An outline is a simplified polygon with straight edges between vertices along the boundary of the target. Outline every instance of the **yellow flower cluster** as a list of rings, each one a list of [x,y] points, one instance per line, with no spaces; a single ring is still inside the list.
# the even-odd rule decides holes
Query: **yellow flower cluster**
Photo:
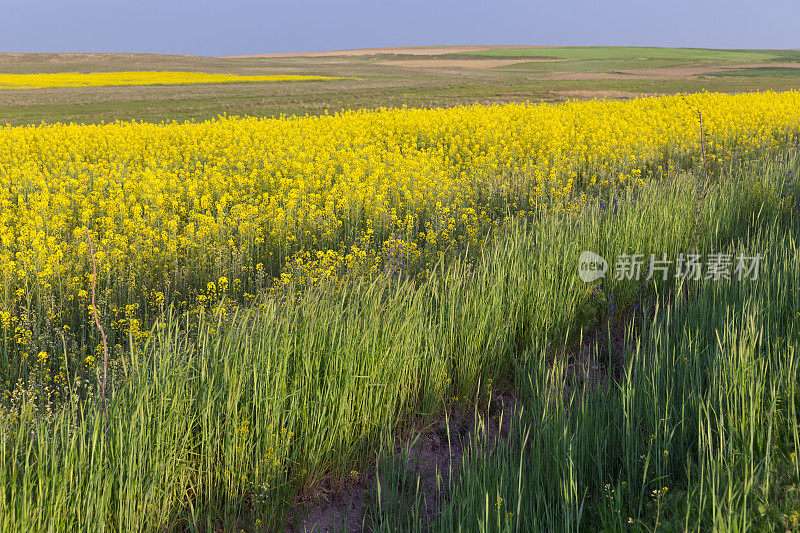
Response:
[[[31,309],[43,309],[37,320],[70,325],[91,324],[91,271],[85,229],[92,231],[98,272],[97,302],[102,314],[139,305],[118,323],[122,340],[139,335],[147,316],[167,304],[249,297],[274,283],[314,282],[350,271],[366,274],[381,271],[400,276],[424,272],[448,251],[480,246],[509,215],[526,213],[542,200],[571,208],[587,188],[633,183],[659,172],[670,162],[699,163],[701,157],[699,116],[702,112],[707,162],[777,146],[800,131],[800,92],[735,95],[707,94],[641,99],[627,102],[586,102],[557,105],[470,106],[447,109],[386,109],[297,118],[223,118],[201,123],[116,123],[104,125],[64,124],[0,128],[0,334],[31,351]]]
[[[340,77],[333,77],[309,75],[248,75],[218,74],[195,72],[165,71],[125,71],[127,72],[63,73],[19,74],[0,74],[0,89],[20,89],[70,87],[116,86],[147,85],[167,85],[209,83],[236,83],[344,79]]]

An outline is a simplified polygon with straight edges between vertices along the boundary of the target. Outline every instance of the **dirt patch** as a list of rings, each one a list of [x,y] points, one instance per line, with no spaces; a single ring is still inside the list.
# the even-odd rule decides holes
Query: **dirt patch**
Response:
[[[459,59],[455,60],[443,59],[421,59],[417,60],[392,60],[379,62],[380,65],[395,66],[413,68],[457,68],[480,69],[487,69],[512,65],[524,62],[519,60],[478,59],[474,60],[470,59]]]
[[[634,69],[619,70],[611,72],[557,72],[546,78],[556,80],[579,80],[612,79],[688,79],[724,71],[763,67],[786,68],[800,68],[800,63],[765,63],[725,63],[688,65],[664,68]]]
[[[665,68],[658,68],[635,70],[620,70],[619,73],[632,77],[652,79],[675,79],[690,78],[707,74],[712,74],[718,72],[732,70],[739,70],[769,66],[769,67],[800,68],[800,63],[734,63],[730,64],[720,63],[712,65],[688,65],[679,67]]]
[[[505,46],[497,45],[457,46],[408,47],[373,48],[318,52],[285,53],[232,56],[226,56],[222,58],[246,58],[263,57],[267,58],[292,57],[314,57],[337,56],[390,55],[410,55],[429,56],[453,53],[469,52],[502,49],[529,49],[546,48],[535,46]]]
[[[419,517],[424,527],[433,528],[441,511],[448,505],[448,480],[457,481],[468,453],[483,455],[495,449],[492,444],[508,442],[516,430],[519,412],[517,398],[508,392],[493,398],[487,412],[472,414],[452,410],[422,431],[407,439],[397,442],[392,453],[382,455],[369,470],[341,490],[333,490],[298,505],[287,529],[290,533],[370,531],[374,526],[370,520],[370,508],[374,508],[379,485],[383,505],[402,512],[418,502]],[[589,330],[575,346],[565,346],[550,353],[550,364],[563,363],[563,373],[552,377],[564,384],[552,387],[579,402],[597,387],[610,387],[622,377],[625,367],[623,357],[630,346],[626,346],[625,327],[631,319],[641,323],[638,306],[602,325]],[[403,483],[392,483],[398,476],[420,496],[414,501],[401,491]],[[387,476],[386,462],[393,475]]]
[[[399,494],[391,479],[387,479],[385,464],[389,463],[397,476],[407,479],[419,492],[422,522],[430,525],[444,506],[447,495],[445,491],[451,475],[454,481],[460,472],[469,446],[476,443],[479,447],[489,445],[498,439],[507,440],[514,430],[513,422],[516,418],[517,405],[516,398],[510,394],[501,394],[492,399],[488,413],[467,414],[452,411],[409,440],[397,442],[394,450],[343,490],[327,494],[298,506],[293,521],[286,530],[293,533],[345,531],[358,532],[369,528],[366,514],[370,504],[374,502],[379,482],[383,501],[397,503],[403,501],[403,495]]]

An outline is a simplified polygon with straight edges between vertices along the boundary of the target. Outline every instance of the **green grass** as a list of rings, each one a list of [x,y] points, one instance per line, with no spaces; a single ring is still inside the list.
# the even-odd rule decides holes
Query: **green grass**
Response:
[[[797,428],[798,329],[800,266],[797,256],[797,197],[787,186],[787,171],[800,169],[797,152],[771,158],[756,165],[730,163],[709,183],[698,173],[671,173],[634,191],[602,193],[575,217],[544,207],[528,219],[512,222],[492,247],[475,256],[443,264],[422,282],[346,279],[300,293],[291,291],[247,310],[218,309],[215,314],[190,318],[167,314],[155,325],[150,340],[113,363],[106,427],[94,380],[77,383],[71,373],[66,381],[68,402],[47,403],[33,378],[3,403],[3,437],[0,441],[0,528],[4,531],[55,530],[273,530],[287,523],[293,505],[304,495],[348,484],[350,470],[367,471],[378,449],[388,448],[411,427],[435,419],[448,409],[484,409],[489,379],[496,390],[513,390],[524,409],[512,439],[488,453],[472,453],[461,477],[443,478],[443,505],[434,529],[624,529],[628,516],[651,530],[657,521],[702,530],[747,526],[773,530],[797,503],[780,497],[798,487],[797,465],[787,462],[790,453],[800,451]],[[608,280],[595,289],[576,278],[577,255],[588,248],[610,259],[618,254],[724,250],[763,253],[766,264],[757,282],[650,284]],[[593,356],[611,377],[599,384],[566,378],[564,361],[551,356],[577,347],[585,333],[622,331],[624,349],[599,351]],[[373,504],[367,521],[379,528],[423,526],[417,492],[402,507]],[[415,491],[412,479],[390,479],[400,468],[389,460],[380,467],[396,490]],[[653,489],[669,486],[664,498],[651,500]],[[620,355],[620,376],[611,371]],[[633,320],[636,303],[644,310]],[[605,497],[607,483],[616,496]]]
[[[800,221],[796,195],[790,203],[779,200],[788,167],[768,162],[749,169],[751,177],[710,185],[700,203],[702,251],[712,249],[732,254],[761,255],[764,261],[757,281],[706,281],[656,287],[643,304],[645,313],[629,313],[611,328],[622,328],[620,343],[608,342],[595,350],[594,359],[610,367],[620,360],[622,375],[615,380],[577,382],[565,378],[564,366],[547,364],[547,345],[541,344],[528,348],[513,385],[524,409],[512,425],[518,428],[508,443],[476,437],[464,471],[457,480],[442,474],[446,504],[433,529],[489,531],[572,530],[634,531],[795,530],[800,526],[800,439],[798,429],[800,362],[800,298],[794,289],[800,281],[800,261],[797,256]],[[406,517],[374,511],[370,520],[390,532]],[[421,499],[412,492],[406,508],[417,508]],[[419,520],[403,530],[424,529],[429,525]],[[631,298],[623,297],[618,307],[630,309]],[[663,249],[654,243],[638,250]],[[627,204],[620,219],[631,217]],[[667,207],[663,215],[677,217]],[[797,159],[789,167],[797,172]]]
[[[800,68],[782,67],[752,67],[754,68],[740,69],[718,72],[708,75],[719,77],[781,77],[779,78],[787,77],[791,78],[800,77]]]

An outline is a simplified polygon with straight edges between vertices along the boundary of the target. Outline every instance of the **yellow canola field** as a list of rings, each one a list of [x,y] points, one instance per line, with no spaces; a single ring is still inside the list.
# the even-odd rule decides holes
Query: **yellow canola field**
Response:
[[[344,79],[340,77],[332,77],[308,75],[269,75],[251,76],[227,74],[215,74],[196,72],[158,71],[131,71],[125,72],[76,73],[14,74],[0,74],[0,90],[7,89],[21,89],[73,87],[116,86],[149,85],[166,85],[212,83],[236,83],[321,80]]]
[[[225,294],[248,298],[277,278],[313,281],[349,270],[368,273],[383,270],[412,275],[430,268],[441,254],[482,243],[507,215],[526,211],[542,198],[568,209],[580,202],[582,189],[633,183],[647,175],[657,175],[668,162],[697,163],[700,159],[699,111],[703,117],[709,164],[718,159],[778,147],[800,132],[800,92],[737,95],[705,94],[640,99],[627,102],[596,101],[553,105],[470,106],[447,109],[388,109],[299,118],[222,118],[208,122],[155,124],[124,122],[102,125],[64,124],[0,128],[0,331],[19,336],[35,308],[36,320],[85,321],[91,266],[87,259],[86,228],[91,229],[96,245],[103,305],[117,310],[132,306],[155,308],[166,302],[205,303]]]

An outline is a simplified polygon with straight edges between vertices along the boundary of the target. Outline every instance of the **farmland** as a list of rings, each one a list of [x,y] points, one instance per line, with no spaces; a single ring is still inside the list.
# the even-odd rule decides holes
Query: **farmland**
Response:
[[[214,84],[30,88],[0,90],[0,189],[0,463],[0,530],[377,530],[690,530],[800,528],[800,352],[800,261],[797,255],[800,226],[800,104],[794,51],[609,48],[464,47],[240,58],[169,56],[4,56],[0,71],[12,74],[148,71],[254,76],[317,76],[333,78]],[[609,260],[609,274],[586,283],[577,275],[584,250]],[[696,276],[677,272],[688,254],[707,261]],[[615,275],[632,254],[645,276]],[[661,277],[652,267],[667,258],[673,270]],[[758,257],[758,270],[742,269]]]
[[[17,125],[42,122],[70,122],[97,123],[118,120],[144,120],[157,123],[166,120],[207,120],[222,114],[277,117],[284,115],[318,115],[343,109],[373,109],[381,107],[451,107],[455,105],[544,102],[597,98],[627,99],[643,95],[706,91],[729,93],[798,89],[798,79],[785,75],[800,67],[800,52],[792,50],[723,51],[719,50],[606,47],[563,48],[509,47],[415,47],[405,48],[219,58],[146,54],[0,54],[0,74],[38,74],[64,72],[176,71],[244,75],[301,75],[346,77],[341,80],[290,82],[275,84],[216,84],[173,86],[103,87],[0,91],[0,124]],[[716,76],[719,71],[733,71],[742,75]],[[777,73],[765,69],[784,68]]]

